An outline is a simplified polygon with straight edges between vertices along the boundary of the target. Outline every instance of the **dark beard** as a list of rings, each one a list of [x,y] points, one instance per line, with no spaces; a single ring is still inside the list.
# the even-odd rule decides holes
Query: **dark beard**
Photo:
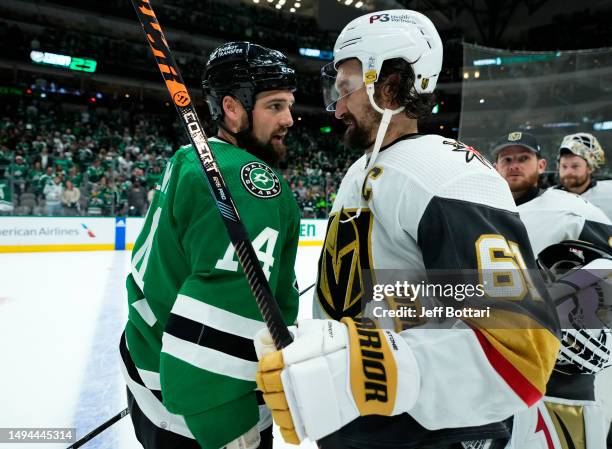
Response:
[[[285,145],[275,146],[269,141],[266,143],[262,142],[255,137],[251,132],[246,133],[240,133],[237,137],[237,143],[240,148],[244,148],[250,153],[274,168],[277,168],[280,162],[284,161],[285,157],[286,149]]]
[[[343,139],[343,143],[347,148],[355,150],[364,150],[372,146],[374,142],[371,138],[371,129],[366,129],[366,127],[356,121],[354,116],[351,114],[347,114],[346,118],[350,119],[353,125],[353,130],[346,129]],[[373,114],[367,114],[372,123],[376,120],[376,114],[381,115],[372,110]]]
[[[576,188],[581,186],[586,183],[588,179],[588,175],[583,176],[585,177],[574,177],[576,176],[569,177],[565,177],[561,179],[561,183],[564,187],[568,189],[571,188]]]

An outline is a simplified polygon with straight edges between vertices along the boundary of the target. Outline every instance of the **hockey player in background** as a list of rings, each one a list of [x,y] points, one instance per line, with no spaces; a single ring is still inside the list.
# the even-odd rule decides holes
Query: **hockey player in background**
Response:
[[[416,121],[431,113],[434,91],[442,63],[442,42],[432,22],[420,13],[408,10],[391,10],[367,14],[350,22],[337,38],[333,63],[322,71],[328,85],[327,106],[347,127],[344,137],[345,145],[365,152],[346,173],[333,206],[320,259],[314,312],[320,319],[299,321],[294,342],[281,351],[275,351],[265,329],[254,340],[261,358],[257,381],[286,441],[296,443],[307,436],[322,448],[462,448],[472,440],[486,439],[483,447],[504,447],[509,434],[503,420],[541,399],[558,351],[557,324],[551,304],[527,288],[512,305],[513,315],[534,326],[501,330],[477,328],[460,321],[456,328],[439,330],[411,328],[398,332],[371,327],[372,322],[360,317],[367,269],[433,270],[494,270],[501,265],[514,270],[509,282],[526,287],[519,269],[536,268],[531,247],[506,183],[476,150],[450,138],[419,134]]]
[[[539,188],[539,177],[546,170],[547,162],[542,156],[540,146],[534,136],[525,132],[514,131],[501,138],[494,147],[492,154],[497,170],[508,183],[522,220],[527,230],[532,248],[536,257],[544,248],[565,240],[581,240],[600,245],[607,246],[612,238],[612,222],[600,209],[589,202],[582,196],[556,189],[543,190]]]
[[[601,406],[595,395],[595,376],[611,364],[612,336],[609,330],[584,328],[584,323],[577,319],[568,319],[568,309],[575,317],[583,314],[578,312],[585,304],[577,303],[572,310],[562,306],[560,321],[572,326],[562,332],[561,347],[556,366],[546,388],[546,399],[540,401],[534,406],[514,416],[512,438],[507,449],[559,449],[572,447],[578,449],[604,449],[606,424]],[[556,189],[541,190],[538,185],[540,175],[545,171],[547,161],[541,156],[541,149],[534,135],[516,131],[503,136],[497,143],[492,152],[497,170],[508,183],[536,256],[544,252],[542,259],[549,268],[566,262],[570,258],[579,260],[577,254],[600,256],[601,252],[592,249],[583,243],[558,245],[567,240],[579,240],[606,247],[612,235],[612,224],[601,210],[577,195]],[[586,302],[590,301],[589,295],[596,295],[598,291],[591,289],[578,297]],[[581,265],[588,265],[583,258]],[[570,255],[570,248],[576,254]],[[562,253],[550,255],[556,251]],[[549,281],[560,281],[556,278]]]
[[[599,208],[612,220],[612,180],[595,180],[593,176],[595,171],[605,165],[605,153],[596,137],[588,133],[578,133],[565,136],[560,146],[558,156],[560,185],[555,188],[569,191],[582,196]]]
[[[137,438],[146,449],[192,448],[267,449],[272,448],[271,415],[255,391],[256,355],[253,345],[254,334],[265,326],[216,206],[203,177],[197,156],[190,146],[180,148],[168,163],[132,254],[132,268],[127,280],[129,319],[120,343],[123,373],[128,386],[128,403]],[[272,169],[285,153],[283,138],[293,123],[291,110],[294,102],[295,75],[285,56],[277,51],[245,42],[223,44],[212,52],[203,73],[203,88],[212,118],[219,127],[217,136],[208,140],[286,321],[293,322],[297,316],[298,296],[295,286],[294,267],[298,240],[299,210],[288,185]]]

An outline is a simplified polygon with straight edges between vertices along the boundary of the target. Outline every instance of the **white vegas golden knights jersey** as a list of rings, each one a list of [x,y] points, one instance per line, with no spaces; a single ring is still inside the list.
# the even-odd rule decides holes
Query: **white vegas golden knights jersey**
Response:
[[[339,319],[345,316],[355,317],[361,313],[361,298],[364,293],[364,269],[394,269],[417,270],[488,268],[495,261],[512,259],[514,264],[534,268],[535,263],[527,235],[506,182],[476,150],[454,140],[435,135],[407,135],[380,150],[373,168],[365,175],[366,155],[351,166],[341,184],[329,218],[325,242],[320,258],[314,310],[314,317]],[[421,374],[420,396],[410,413],[393,417],[367,416],[357,419],[339,431],[355,447],[372,449],[380,447],[417,448],[433,444],[439,449],[460,441],[508,437],[507,429],[500,421],[537,402],[542,395],[557,353],[558,341],[555,335],[558,325],[552,308],[546,300],[536,301],[528,294],[514,305],[522,317],[539,322],[538,330],[511,329],[504,332],[484,331],[469,327],[441,330],[407,329],[399,333],[413,349]]]
[[[591,187],[580,196],[601,209],[607,216],[612,221],[612,180],[601,180],[599,181],[595,181]]]
[[[513,436],[506,449],[605,449],[606,445],[607,422],[600,404],[596,399],[602,399],[595,389],[595,375],[577,374],[570,375],[555,371],[549,380],[545,397],[535,406],[516,414],[513,421]],[[519,214],[527,230],[532,247],[536,255],[549,246],[567,240],[581,240],[600,245],[607,245],[612,242],[612,224],[603,212],[581,196],[559,189],[548,189],[518,206]]]
[[[572,193],[557,189],[549,189],[532,199],[518,206],[520,217],[526,227],[531,245],[536,257],[542,250],[551,245],[567,240],[581,240],[600,245],[612,245],[612,222],[600,209],[584,199],[584,195],[580,196]]]

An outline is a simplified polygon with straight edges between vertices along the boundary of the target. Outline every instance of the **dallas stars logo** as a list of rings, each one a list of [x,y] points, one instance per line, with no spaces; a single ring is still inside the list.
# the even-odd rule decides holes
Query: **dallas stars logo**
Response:
[[[250,193],[259,198],[273,198],[280,194],[281,190],[281,185],[278,177],[274,171],[271,168],[264,164],[259,162],[251,162],[242,167],[241,172],[241,179],[244,186]]]
[[[493,167],[487,159],[483,156],[477,150],[472,147],[468,146],[461,142],[453,140],[449,141],[446,140],[442,142],[444,144],[453,146],[452,152],[465,152],[465,159],[466,163],[468,163],[475,159],[476,159],[480,162],[487,167],[492,169]]]

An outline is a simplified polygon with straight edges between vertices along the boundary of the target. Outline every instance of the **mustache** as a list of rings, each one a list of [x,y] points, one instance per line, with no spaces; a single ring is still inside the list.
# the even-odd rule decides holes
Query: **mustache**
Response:
[[[356,120],[354,115],[350,113],[347,113],[343,115],[342,120],[345,125],[350,125],[351,123],[356,124],[357,124],[357,120]]]

